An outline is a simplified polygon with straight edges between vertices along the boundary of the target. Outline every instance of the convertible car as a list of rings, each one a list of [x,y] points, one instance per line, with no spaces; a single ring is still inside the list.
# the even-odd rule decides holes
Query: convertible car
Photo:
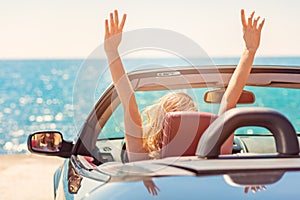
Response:
[[[184,91],[191,95],[198,104],[199,112],[179,112],[167,113],[164,120],[163,146],[160,159],[128,162],[124,138],[123,115],[123,110],[113,85],[109,86],[101,96],[80,130],[79,138],[74,142],[64,140],[61,132],[55,131],[42,131],[31,134],[28,138],[28,149],[32,152],[49,156],[58,156],[66,158],[64,163],[57,170],[54,175],[54,199],[231,199],[299,199],[300,193],[298,186],[300,178],[299,136],[300,126],[300,68],[283,66],[253,66],[249,79],[236,108],[230,110],[220,116],[216,116],[223,93],[236,66],[203,66],[199,67],[188,66],[159,69],[140,70],[129,72],[129,77],[136,92],[136,96],[141,110],[167,92],[178,91]],[[220,148],[223,143],[234,131],[235,137],[231,155],[220,155]]]

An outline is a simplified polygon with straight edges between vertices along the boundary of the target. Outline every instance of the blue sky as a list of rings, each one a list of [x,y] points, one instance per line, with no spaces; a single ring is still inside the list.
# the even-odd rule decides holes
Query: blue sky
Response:
[[[209,56],[239,56],[243,46],[240,18],[240,9],[244,8],[247,14],[254,9],[257,14],[267,19],[263,31],[261,45],[257,56],[300,56],[300,27],[299,23],[300,17],[300,0],[206,0],[188,0],[184,1],[164,0],[125,0],[119,1],[105,0],[25,0],[0,0],[1,5],[0,12],[0,59],[27,58],[86,58],[97,46],[103,42],[104,26],[104,20],[110,11],[117,8],[122,13],[126,12],[128,16],[125,31],[143,28],[160,28],[172,30],[187,36],[203,47]]]

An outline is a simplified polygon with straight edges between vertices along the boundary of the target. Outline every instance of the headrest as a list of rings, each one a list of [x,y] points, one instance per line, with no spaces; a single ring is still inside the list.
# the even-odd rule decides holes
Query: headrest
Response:
[[[202,135],[207,128],[217,117],[217,115],[211,113],[203,112],[191,112],[183,111],[181,112],[173,112],[167,113],[164,119],[163,131],[162,142],[162,158],[166,157],[179,156],[194,156],[197,148],[198,143]]]

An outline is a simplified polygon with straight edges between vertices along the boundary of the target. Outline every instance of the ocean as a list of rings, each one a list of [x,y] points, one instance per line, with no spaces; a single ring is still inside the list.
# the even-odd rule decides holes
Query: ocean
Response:
[[[94,99],[83,108],[82,115],[78,116],[74,109],[74,104],[78,104],[83,98],[76,97],[76,87],[88,85],[88,81],[84,81],[78,82],[84,61],[79,59],[75,60],[0,60],[0,154],[21,154],[27,152],[27,138],[30,133],[42,130],[58,130],[63,133],[65,140],[76,140],[81,123],[77,121],[82,122],[87,115],[101,93],[109,84],[110,77],[106,75],[99,79],[96,89],[93,89]],[[300,57],[257,57],[254,64],[259,65],[279,65],[300,66]],[[167,59],[129,59],[124,61],[124,66],[134,63],[164,63],[164,65],[172,64],[173,66],[184,64],[177,60]],[[239,58],[212,58],[213,62],[218,65],[229,65],[238,63]],[[91,76],[94,72],[90,72]]]

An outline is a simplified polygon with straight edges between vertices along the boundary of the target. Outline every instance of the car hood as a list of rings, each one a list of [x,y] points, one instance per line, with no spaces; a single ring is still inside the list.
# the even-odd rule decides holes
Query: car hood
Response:
[[[300,170],[300,158],[283,158],[277,157],[277,154],[270,154],[268,158],[263,158],[255,155],[247,154],[248,155],[243,154],[239,155],[219,156],[220,159],[207,159],[194,156],[188,157],[172,157],[163,159],[132,162],[124,164],[119,162],[111,163],[113,162],[105,163],[94,170],[103,175],[110,177],[108,182],[130,181],[143,179],[149,177],[174,176],[189,175],[193,176],[206,175],[228,174],[240,172],[250,172],[277,171]]]
[[[86,188],[84,194],[81,192],[80,196],[89,199],[97,199],[102,198],[117,199],[121,198],[126,199],[168,199],[172,198],[179,199],[197,199],[210,197],[208,199],[223,198],[227,199],[231,198],[244,199],[245,195],[250,196],[256,199],[264,199],[276,197],[284,198],[288,197],[294,199],[300,197],[300,192],[297,188],[300,177],[299,158],[282,158],[256,159],[252,157],[251,159],[227,159],[207,160],[194,157],[186,158],[174,158],[151,161],[145,161],[128,163],[124,164],[120,163],[106,163],[90,171],[95,175],[100,174],[98,181],[96,176],[85,177],[90,180],[93,179],[94,184],[84,187],[88,181],[83,181],[82,188]],[[106,177],[104,181],[103,177]]]
[[[273,184],[259,185],[254,186],[256,190],[251,190],[251,186],[231,184],[228,180],[228,175],[214,175],[195,177],[197,176],[182,176],[160,177],[136,181],[124,182],[115,182],[106,184],[97,188],[89,194],[87,199],[99,199],[100,197],[104,199],[243,199],[247,198],[264,199],[295,199],[299,198],[300,192],[298,188],[300,173],[296,172],[286,172],[280,180]]]

